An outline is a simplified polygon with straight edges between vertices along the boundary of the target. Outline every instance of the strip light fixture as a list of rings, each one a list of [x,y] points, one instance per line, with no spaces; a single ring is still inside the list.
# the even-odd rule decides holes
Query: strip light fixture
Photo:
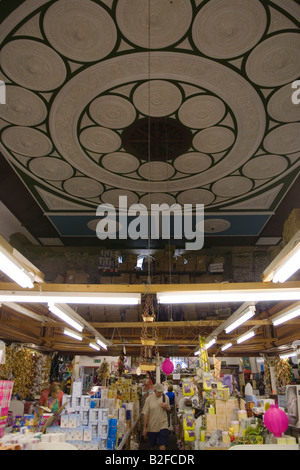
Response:
[[[228,343],[222,347],[221,350],[224,351],[228,349],[232,346],[232,343]]]
[[[286,258],[274,272],[273,277],[273,282],[275,283],[280,282],[284,282],[294,274],[300,267],[300,241],[293,250],[289,254]]]
[[[54,292],[46,291],[41,290],[32,292],[33,291],[0,291],[0,302],[37,303],[49,303],[53,304],[57,303],[64,304],[76,304],[99,305],[137,305],[141,303],[141,294],[137,293],[121,293],[115,292],[111,293],[103,292],[105,293],[91,292],[84,293],[80,292]]]
[[[34,282],[35,274],[27,270],[10,254],[4,249],[0,245],[0,269],[9,277],[15,282],[19,285],[24,288],[34,288]]]
[[[102,349],[107,350],[107,345],[102,341],[98,338],[96,338],[96,342]]]
[[[280,314],[272,318],[272,322],[274,326],[277,326],[281,324],[299,316],[300,316],[300,303],[298,303],[291,308],[291,307],[286,309]]]
[[[96,344],[94,343],[90,343],[89,346],[90,347],[98,351],[100,351],[100,347]]]
[[[84,340],[83,339],[83,337],[77,333],[73,331],[66,328],[64,330],[64,334],[80,341]]]
[[[223,284],[208,290],[203,287],[203,290],[195,291],[191,290],[183,291],[177,291],[161,292],[157,293],[157,299],[160,304],[179,304],[221,302],[248,302],[271,301],[287,301],[300,300],[300,289],[296,287],[278,287],[271,283],[272,287],[255,287],[256,282],[252,288],[251,283],[247,283],[247,285],[236,285],[234,289],[231,284]]]
[[[298,230],[293,237],[274,259],[266,269],[263,273],[263,281],[268,282],[272,281],[275,283],[284,282],[292,276],[300,267],[300,230]]]
[[[227,334],[235,329],[247,321],[255,315],[255,307],[250,305],[238,316],[238,318],[225,328],[225,331]]]
[[[239,344],[255,336],[255,330],[253,329],[251,330],[250,330],[246,333],[237,338],[237,343]]]
[[[76,320],[74,318],[74,313],[76,316],[76,312],[67,305],[57,304],[53,303],[49,303],[48,306],[49,310],[55,315],[77,330],[77,331],[82,332],[83,330],[83,325]]]

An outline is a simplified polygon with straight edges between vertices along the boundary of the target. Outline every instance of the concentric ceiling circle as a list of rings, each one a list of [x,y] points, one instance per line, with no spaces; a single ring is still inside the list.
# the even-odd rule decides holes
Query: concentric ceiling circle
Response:
[[[173,166],[168,163],[160,162],[148,162],[150,163],[145,163],[141,166],[139,170],[139,174],[145,179],[152,181],[164,181],[169,179],[174,175],[175,171],[173,167]]]
[[[1,54],[1,66],[8,77],[19,85],[32,90],[43,91],[48,91],[53,90],[62,85],[66,78],[66,68],[64,62],[55,51],[41,42],[27,39],[17,39],[7,43],[2,49]]]
[[[216,125],[224,117],[226,110],[224,103],[218,98],[213,96],[207,95],[199,95],[199,96],[188,98],[182,105],[179,110],[178,115],[181,122],[185,125],[194,129],[200,129],[210,127]]]
[[[233,58],[241,55],[248,51],[258,43],[265,31],[267,24],[267,17],[265,9],[259,1],[255,0],[248,1],[240,0],[211,0],[201,8],[193,24],[193,39],[197,48],[203,53],[208,56],[220,59]]]
[[[214,201],[215,197],[213,193],[207,190],[203,189],[194,189],[186,191],[185,191],[179,194],[178,198],[177,199],[180,204],[201,204],[208,205],[212,203]]]
[[[283,85],[297,79],[300,75],[300,35],[294,31],[287,33],[283,33],[271,36],[256,46],[250,54],[246,63],[246,71],[250,80],[259,85],[269,87]]]
[[[83,2],[80,0],[59,0],[50,6],[46,12],[43,25],[46,36],[49,41],[54,48],[63,55],[73,60],[83,62],[92,62],[105,58],[113,49],[117,39],[117,33],[115,25],[111,17],[104,8],[94,2],[87,0]]]
[[[43,122],[47,116],[47,109],[43,100],[34,93],[24,88],[15,86],[8,86],[6,95],[6,105],[0,105],[0,118],[13,124],[23,126],[34,126]]]
[[[214,154],[228,149],[234,142],[235,136],[232,130],[228,128],[224,127],[211,127],[206,129],[205,129],[196,134],[193,140],[193,146],[201,152]]]
[[[145,82],[136,89],[133,96],[133,101],[137,109],[143,114],[155,117],[160,117],[167,116],[175,112],[182,102],[182,96],[178,87],[164,80],[154,80],[149,82]]]
[[[103,191],[103,186],[97,181],[84,177],[74,177],[64,182],[64,187],[67,192],[77,197],[92,198],[100,196]]]
[[[217,195],[224,197],[234,197],[242,195],[246,193],[252,189],[253,185],[252,181],[246,177],[238,176],[230,176],[220,180],[213,184],[212,191]]]
[[[2,140],[5,145],[12,151],[25,156],[34,157],[38,157],[48,155],[52,150],[52,143],[50,139],[43,133],[35,129],[28,127],[23,127],[11,127],[4,130],[2,134]]]
[[[287,159],[281,156],[277,155],[263,155],[254,158],[250,160],[244,165],[243,170],[243,174],[247,177],[255,179],[260,179],[271,178],[278,175],[287,169],[288,165]]]
[[[122,97],[115,95],[106,95],[100,97],[96,99],[91,103],[89,111],[92,118],[96,123],[102,126],[113,129],[121,129],[127,127],[132,124],[136,117],[136,111],[134,107],[130,102],[130,101]]]
[[[101,163],[104,167],[106,169],[113,172],[117,173],[121,173],[123,174],[135,172],[138,168],[140,164],[139,160],[135,157],[127,153],[123,152],[116,153],[110,153],[106,155],[102,158]]]
[[[183,173],[199,173],[204,171],[208,169],[212,164],[212,160],[210,156],[199,152],[191,152],[180,155],[174,162],[174,165],[177,170]]]
[[[84,129],[80,135],[80,141],[82,145],[90,151],[102,153],[113,152],[119,149],[121,145],[121,139],[119,135],[115,132],[109,129],[104,128],[95,126]]]
[[[300,150],[300,123],[289,123],[275,128],[271,130],[264,140],[263,144],[266,151],[276,154],[289,154]]]
[[[55,181],[65,180],[71,178],[74,172],[72,167],[69,164],[62,160],[54,157],[44,157],[40,158],[35,158],[29,162],[29,170],[37,176],[44,179]]]
[[[119,0],[117,3],[116,14],[118,25],[123,34],[129,41],[138,46],[153,49],[164,48],[179,41],[185,35],[189,28],[192,21],[192,6],[190,0],[171,1],[169,0],[151,0],[150,5],[148,0]],[[149,36],[149,24],[151,33]]]

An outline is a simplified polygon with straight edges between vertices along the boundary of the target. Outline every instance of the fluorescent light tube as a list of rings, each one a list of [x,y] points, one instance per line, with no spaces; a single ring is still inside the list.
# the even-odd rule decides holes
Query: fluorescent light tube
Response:
[[[200,354],[200,350],[199,350],[195,352],[194,355],[195,356],[201,355]]]
[[[107,345],[104,343],[98,338],[96,338],[96,341],[99,346],[104,349],[107,350]]]
[[[52,292],[40,290],[35,292],[9,291],[0,291],[0,302],[37,303],[46,303],[75,304],[98,305],[138,305],[141,301],[141,294],[134,293],[130,294],[124,293],[107,293],[87,292],[86,294],[78,292]]]
[[[296,357],[296,353],[287,353],[279,356],[281,360],[282,359],[288,359],[290,357]]]
[[[239,344],[255,336],[255,331],[252,330],[241,336],[237,339],[237,343]]]
[[[232,331],[241,325],[254,316],[255,312],[255,308],[254,306],[250,306],[243,312],[242,312],[241,316],[230,325],[229,326],[225,328],[226,333],[228,333]]]
[[[300,315],[300,305],[298,305],[293,308],[287,310],[283,313],[272,319],[272,322],[274,326],[277,326],[296,317]]]
[[[64,334],[80,341],[82,341],[83,337],[75,332],[74,332],[70,330],[65,328],[64,330]]]
[[[225,345],[220,349],[223,351],[224,351],[232,346],[232,343],[229,343]]]
[[[293,250],[292,250],[281,264],[275,270],[273,276],[273,282],[275,283],[280,282],[284,282],[296,272],[300,267],[300,242]]]
[[[15,282],[19,285],[24,288],[34,288],[34,283],[33,283],[35,275],[27,270],[19,263],[15,260],[13,256],[6,252],[4,253],[2,248],[0,246],[0,269],[9,277]]]
[[[206,350],[208,350],[212,345],[216,343],[216,339],[212,339],[207,345],[206,343]]]
[[[256,288],[224,290],[220,289],[197,291],[171,292],[161,292],[157,294],[157,299],[160,304],[179,304],[221,302],[252,302],[267,301],[300,300],[300,290],[296,288],[286,288],[282,287],[280,288],[272,288],[258,289]]]
[[[68,312],[67,312],[65,307],[61,305],[49,303],[48,306],[49,310],[55,315],[67,323],[78,331],[81,332],[83,331],[83,326],[78,322],[73,319]]]
[[[98,345],[94,343],[90,343],[89,346],[94,349],[98,351],[100,351],[100,347],[98,346],[96,346]]]

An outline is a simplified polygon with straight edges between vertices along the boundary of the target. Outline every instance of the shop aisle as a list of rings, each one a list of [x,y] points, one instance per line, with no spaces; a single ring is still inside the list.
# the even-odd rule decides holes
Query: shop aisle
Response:
[[[169,431],[169,444],[167,450],[178,450],[177,443],[177,439],[176,434],[171,431]],[[150,450],[149,444],[148,440],[143,439],[140,444],[139,450]]]

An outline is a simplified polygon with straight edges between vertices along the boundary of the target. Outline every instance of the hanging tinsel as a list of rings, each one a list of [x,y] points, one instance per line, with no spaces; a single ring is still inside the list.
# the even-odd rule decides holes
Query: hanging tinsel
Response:
[[[26,347],[26,346],[14,343],[6,348],[6,363],[0,367],[0,380],[14,380],[13,393],[14,395],[18,395],[20,399],[24,399],[28,397],[33,397],[40,394],[43,389],[48,385],[49,374],[50,370],[50,360],[46,357],[45,359],[43,354]]]

